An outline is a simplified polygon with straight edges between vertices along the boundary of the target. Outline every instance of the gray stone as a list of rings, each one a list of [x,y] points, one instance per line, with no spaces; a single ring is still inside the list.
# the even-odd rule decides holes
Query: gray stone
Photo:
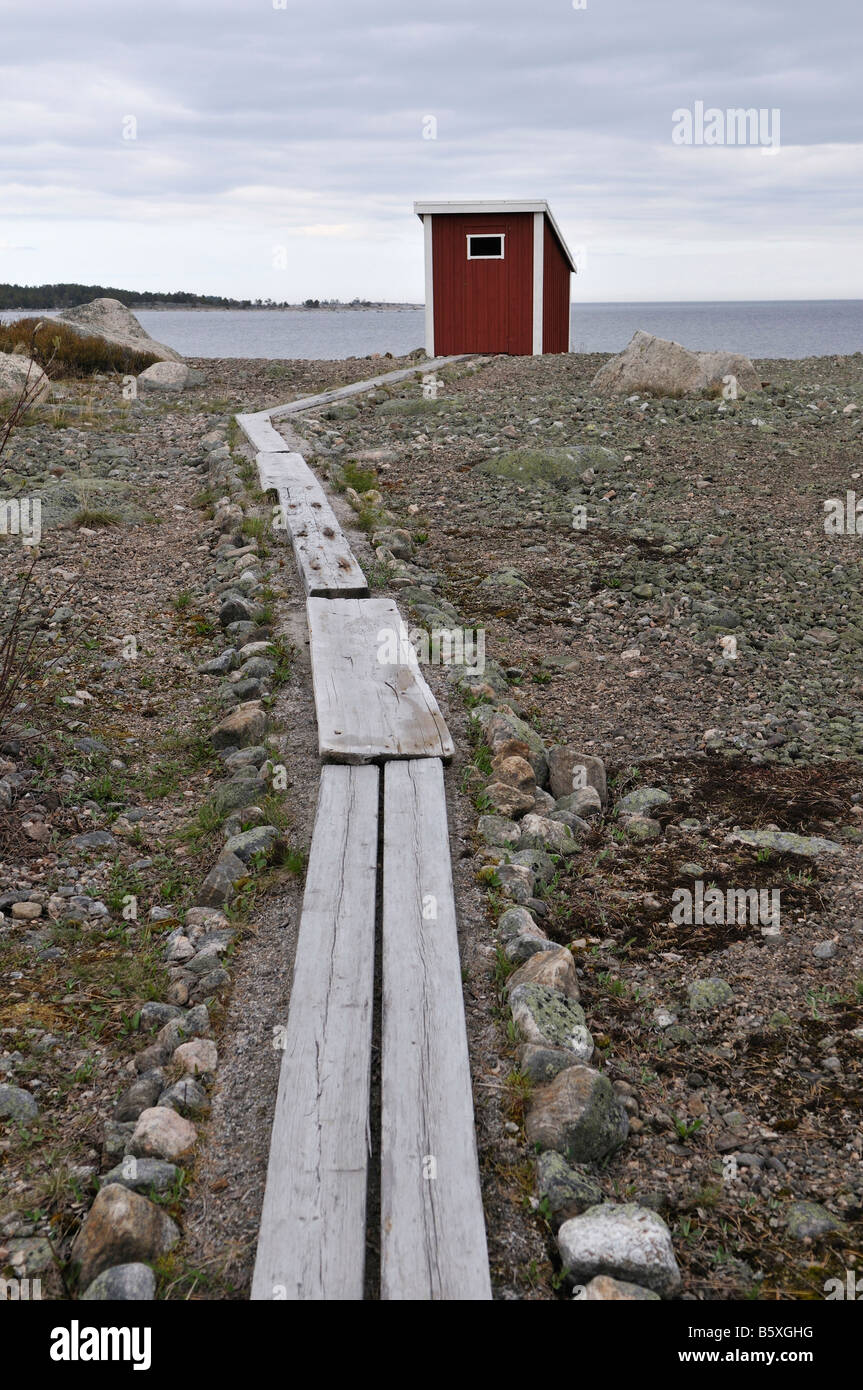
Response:
[[[156,1278],[152,1269],[144,1263],[136,1262],[114,1266],[104,1271],[95,1278],[80,1296],[81,1301],[152,1301],[155,1296]]]
[[[750,359],[742,355],[725,351],[694,352],[671,340],[666,340],[638,329],[624,350],[607,361],[596,374],[591,383],[591,389],[599,393],[625,394],[645,392],[659,396],[678,397],[720,387],[725,376],[734,375],[740,393],[761,389],[759,376]]]
[[[581,843],[573,837],[569,827],[534,813],[526,814],[521,823],[520,847],[547,849],[553,853],[567,855],[578,853],[581,849]]]
[[[127,1155],[122,1162],[106,1173],[102,1181],[103,1186],[113,1183],[118,1183],[140,1193],[146,1193],[151,1190],[162,1193],[171,1189],[176,1182],[180,1170],[176,1165],[156,1158]]]
[[[178,392],[188,388],[192,383],[192,374],[188,366],[180,362],[160,361],[151,366],[137,376],[137,386],[141,391]]]
[[[661,1217],[649,1209],[632,1204],[602,1203],[563,1223],[558,1233],[558,1244],[564,1269],[574,1281],[581,1284],[603,1275],[633,1283],[668,1298],[681,1288],[681,1276],[674,1254],[670,1231]]]
[[[141,1074],[122,1095],[115,1108],[113,1119],[122,1122],[136,1121],[143,1111],[155,1105],[164,1086],[164,1074],[157,1069]]]
[[[50,388],[49,378],[38,363],[23,353],[0,352],[0,401],[17,401],[26,392],[28,401],[34,404],[41,400],[47,395]]]
[[[188,1076],[170,1086],[158,1100],[158,1107],[167,1107],[181,1115],[196,1118],[207,1115],[210,1110],[210,1101],[200,1084]]]
[[[502,847],[513,846],[518,842],[521,833],[518,823],[506,817],[495,815],[482,815],[479,819],[477,826],[478,835],[489,845]]]
[[[256,854],[270,855],[279,838],[279,831],[273,826],[265,825],[255,827],[231,838],[225,844],[223,854],[234,856],[246,864]]]
[[[536,1086],[544,1085],[554,1079],[559,1073],[573,1065],[573,1054],[567,1050],[528,1043],[523,1043],[517,1048],[516,1057],[519,1072],[525,1076]]]
[[[577,745],[560,745],[550,749],[548,753],[549,783],[550,791],[560,806],[562,798],[567,798],[581,789],[592,788],[597,794],[603,807],[607,800],[607,785],[604,763],[600,757],[582,752]],[[563,805],[561,809],[573,809],[567,805]]]
[[[71,847],[79,851],[95,849],[115,850],[120,848],[119,842],[113,835],[106,831],[92,831],[75,836],[70,842]]]
[[[207,875],[199,891],[197,901],[198,905],[216,907],[229,902],[233,894],[234,884],[247,875],[246,865],[234,854],[223,851],[217,862]]]
[[[36,1100],[31,1093],[19,1087],[0,1083],[0,1119],[10,1119],[22,1124],[29,1124],[39,1116],[39,1107]]]

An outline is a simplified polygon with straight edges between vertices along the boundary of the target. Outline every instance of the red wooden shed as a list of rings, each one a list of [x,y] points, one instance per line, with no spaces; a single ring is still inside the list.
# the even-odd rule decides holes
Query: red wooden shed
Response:
[[[570,275],[577,267],[546,201],[479,201],[475,202],[416,202],[413,209],[423,222],[425,235],[426,351],[429,356],[477,352],[529,355],[569,352],[570,327]]]

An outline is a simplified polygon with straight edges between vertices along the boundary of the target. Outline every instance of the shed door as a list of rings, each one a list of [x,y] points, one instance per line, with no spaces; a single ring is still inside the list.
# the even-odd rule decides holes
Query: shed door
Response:
[[[435,351],[443,355],[465,352],[528,354],[532,351],[532,215],[514,214],[507,217],[435,216],[433,227],[435,323]]]

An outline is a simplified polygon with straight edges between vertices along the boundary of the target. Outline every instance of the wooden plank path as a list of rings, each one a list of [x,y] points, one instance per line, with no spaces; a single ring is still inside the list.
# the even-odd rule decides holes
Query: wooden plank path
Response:
[[[278,406],[269,413],[272,419],[276,419],[298,412],[324,405],[386,385],[409,379],[417,375],[429,374],[448,365],[473,358],[477,354],[461,354],[456,356],[438,357],[409,368],[394,370],[369,379],[333,389]]]
[[[270,422],[270,412],[266,411],[252,414],[239,414],[234,418],[256,451],[281,452],[288,452],[290,447]]]
[[[265,411],[235,417],[256,451],[261,487],[276,489],[305,589],[322,772],[298,940],[251,1297],[255,1300],[357,1300],[364,1294],[376,912],[382,923],[381,1300],[481,1300],[491,1296],[474,1124],[442,763],[453,755],[453,743],[393,599],[369,596],[364,577],[315,474],[273,425],[271,420],[465,359],[441,358]],[[383,857],[379,864],[379,817],[382,811]]]
[[[307,596],[363,596],[368,594],[367,582],[319,482],[300,454],[293,452],[259,452],[256,457],[262,488],[274,488],[278,495],[284,523],[290,535],[297,565]]]
[[[394,600],[378,597],[366,599],[309,599],[307,603],[313,683],[321,758],[330,761],[360,763],[392,758],[453,757],[453,744],[435,698],[422,675],[405,626]]]
[[[319,799],[305,888],[251,1298],[255,1300],[362,1299],[364,1274],[372,1007],[373,1001],[379,770],[372,767],[326,767],[322,769]]]
[[[437,759],[387,763],[384,773],[383,947],[381,1181],[381,1298],[385,1300],[479,1300],[491,1295],[474,1126],[474,1120],[442,765]]]

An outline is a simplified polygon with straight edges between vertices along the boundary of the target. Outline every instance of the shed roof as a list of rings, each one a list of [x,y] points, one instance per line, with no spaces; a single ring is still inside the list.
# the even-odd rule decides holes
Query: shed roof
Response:
[[[543,213],[548,219],[572,271],[577,273],[576,263],[546,200],[476,200],[470,201],[442,200],[440,201],[415,201],[414,206],[414,213],[421,217],[425,214],[434,215],[454,215],[522,213]]]

